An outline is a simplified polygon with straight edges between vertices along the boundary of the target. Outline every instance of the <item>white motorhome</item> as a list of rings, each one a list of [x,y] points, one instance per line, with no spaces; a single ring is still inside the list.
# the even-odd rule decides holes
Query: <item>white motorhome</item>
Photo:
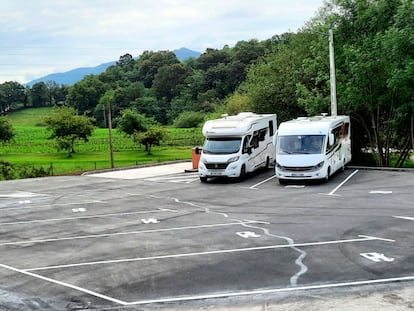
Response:
[[[351,161],[350,117],[346,116],[316,116],[314,117],[303,117],[281,123],[277,132],[275,173],[281,184],[287,180],[308,179],[319,179],[327,181],[331,175],[340,169],[344,169],[346,164]]]
[[[268,166],[275,161],[275,151],[273,140],[277,126],[277,119],[275,114],[257,114],[250,112],[243,112],[233,116],[223,116],[222,118],[208,121],[204,124],[202,131],[206,139],[203,148],[198,167],[200,180],[204,182],[210,177],[234,177],[243,179],[246,173],[254,171],[259,168]]]

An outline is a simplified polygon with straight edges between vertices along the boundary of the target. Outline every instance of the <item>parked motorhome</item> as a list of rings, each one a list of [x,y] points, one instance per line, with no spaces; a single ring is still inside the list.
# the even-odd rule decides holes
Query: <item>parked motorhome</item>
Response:
[[[275,173],[280,183],[290,180],[305,179],[319,179],[327,181],[332,174],[341,169],[344,169],[346,164],[351,161],[350,117],[346,116],[316,116],[314,117],[303,117],[281,123],[277,131],[276,146],[276,160]]]
[[[249,112],[243,112],[233,116],[223,116],[222,118],[208,121],[204,124],[202,131],[205,139],[198,167],[200,180],[204,182],[210,177],[233,177],[243,179],[247,173],[252,172],[262,167],[268,167],[270,163],[274,163],[275,159],[275,148],[273,142],[274,135],[277,128],[277,118],[275,114],[257,114]]]

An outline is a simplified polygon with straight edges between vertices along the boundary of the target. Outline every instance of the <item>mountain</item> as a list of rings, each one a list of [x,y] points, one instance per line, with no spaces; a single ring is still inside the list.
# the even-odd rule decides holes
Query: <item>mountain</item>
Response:
[[[116,64],[116,60],[111,62],[104,63],[94,67],[83,67],[60,73],[55,73],[47,75],[31,81],[25,84],[25,85],[30,87],[39,82],[55,81],[58,84],[72,85],[80,80],[87,75],[92,74],[96,75],[101,73],[105,71],[109,67]],[[202,53],[195,51],[183,47],[173,51],[178,59],[181,61],[183,61],[189,58],[198,58]]]
[[[181,61],[183,61],[189,58],[198,58],[201,54],[200,52],[194,51],[183,47],[179,49],[177,49],[173,51],[178,59]]]
[[[104,63],[95,67],[83,67],[74,69],[66,72],[60,73],[56,73],[50,74],[45,76],[31,81],[25,85],[30,87],[39,82],[55,81],[58,84],[72,85],[80,80],[87,75],[92,74],[99,74],[103,72],[110,66],[115,64],[117,62],[113,61],[111,62]]]

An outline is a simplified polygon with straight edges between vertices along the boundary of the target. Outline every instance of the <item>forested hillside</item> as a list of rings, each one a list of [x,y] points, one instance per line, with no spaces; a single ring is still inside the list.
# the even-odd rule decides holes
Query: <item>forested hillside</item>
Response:
[[[368,150],[374,155],[377,165],[390,166],[391,152],[397,151],[399,157],[397,165],[405,160],[413,146],[414,87],[414,7],[411,0],[330,0],[320,12],[299,31],[295,33],[277,34],[266,40],[239,41],[234,47],[225,46],[221,49],[208,49],[198,58],[180,62],[172,51],[146,51],[136,59],[128,53],[121,56],[115,65],[110,67],[102,74],[88,76],[70,87],[51,83],[38,83],[27,89],[15,82],[7,82],[0,85],[0,112],[5,113],[16,108],[66,104],[75,108],[79,113],[94,117],[98,126],[105,126],[104,108],[109,97],[114,117],[119,116],[123,109],[132,109],[165,124],[193,119],[200,120],[208,113],[235,113],[248,110],[260,113],[277,113],[279,122],[302,115],[319,114],[330,110],[329,52],[328,45],[328,30],[333,28],[337,82],[338,113],[352,115],[353,152],[356,160],[361,150]]]

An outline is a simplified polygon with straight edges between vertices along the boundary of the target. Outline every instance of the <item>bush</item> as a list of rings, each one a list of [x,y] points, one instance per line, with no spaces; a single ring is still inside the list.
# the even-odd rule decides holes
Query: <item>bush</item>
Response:
[[[203,123],[204,119],[204,114],[199,112],[189,111],[188,112],[184,112],[179,115],[173,122],[173,126],[180,128],[193,128],[198,127]]]
[[[0,117],[0,141],[4,141],[6,142],[12,140],[15,135],[15,133],[11,124],[5,117]]]
[[[50,176],[50,169],[44,169],[43,167],[37,168],[30,166],[18,166],[14,165],[9,162],[5,161],[0,161],[0,180],[10,180],[17,179],[30,178]]]

